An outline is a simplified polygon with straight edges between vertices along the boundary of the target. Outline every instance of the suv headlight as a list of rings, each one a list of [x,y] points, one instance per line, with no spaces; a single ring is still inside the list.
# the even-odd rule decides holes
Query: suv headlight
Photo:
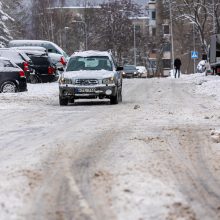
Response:
[[[60,84],[72,84],[72,80],[68,78],[62,77],[61,77],[59,81]]]
[[[105,84],[114,84],[114,78],[112,77],[108,78],[106,78],[102,80],[102,83]]]

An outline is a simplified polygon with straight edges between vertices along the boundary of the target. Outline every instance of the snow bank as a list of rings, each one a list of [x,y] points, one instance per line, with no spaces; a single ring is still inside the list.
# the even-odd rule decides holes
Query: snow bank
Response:
[[[212,76],[214,75],[205,76],[205,74],[198,73],[196,74],[186,75],[182,75],[182,79],[186,82],[195,84],[195,92],[199,94],[202,94],[210,96],[216,97],[217,100],[220,100],[220,88],[219,83],[220,85],[220,76]]]

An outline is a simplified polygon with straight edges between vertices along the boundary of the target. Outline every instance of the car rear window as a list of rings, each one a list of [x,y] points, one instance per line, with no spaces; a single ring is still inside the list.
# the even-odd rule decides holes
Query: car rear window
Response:
[[[0,60],[0,68],[9,67],[15,67],[10,61],[6,60]]]
[[[4,50],[0,50],[0,56],[10,59],[14,62],[17,63],[23,63],[24,61],[24,60],[20,54],[16,51]]]
[[[33,64],[38,65],[45,65],[49,66],[51,63],[49,57],[42,56],[44,57],[40,56],[30,56],[31,60],[32,60]]]

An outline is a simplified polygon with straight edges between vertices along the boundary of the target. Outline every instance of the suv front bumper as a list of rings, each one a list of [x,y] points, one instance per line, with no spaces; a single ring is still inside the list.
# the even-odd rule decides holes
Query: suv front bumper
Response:
[[[112,96],[116,96],[117,92],[117,88],[116,85],[110,84],[112,85],[106,85],[102,84],[91,86],[83,86],[67,84],[60,84],[59,87],[59,93],[61,98],[95,98],[99,97],[104,98],[109,98]]]

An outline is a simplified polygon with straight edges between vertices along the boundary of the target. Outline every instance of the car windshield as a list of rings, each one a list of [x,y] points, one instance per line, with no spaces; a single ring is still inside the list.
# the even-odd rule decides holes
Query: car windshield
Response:
[[[131,70],[136,71],[137,70],[135,66],[131,65],[126,65],[128,66],[124,66],[124,70]]]
[[[65,71],[72,71],[89,70],[103,70],[112,71],[113,68],[110,60],[109,57],[105,56],[99,56],[81,57],[76,57],[78,56],[70,58],[70,59],[68,63],[67,70]]]

